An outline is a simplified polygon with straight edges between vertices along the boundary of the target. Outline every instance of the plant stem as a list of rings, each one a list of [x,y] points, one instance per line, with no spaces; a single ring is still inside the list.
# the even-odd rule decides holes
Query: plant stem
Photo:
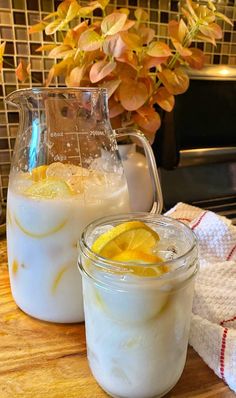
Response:
[[[199,27],[199,23],[197,22],[187,34],[184,39],[183,43],[183,47],[188,47],[188,43],[192,41],[197,33],[198,33]],[[180,52],[176,52],[167,65],[167,68],[171,70],[173,69],[176,63],[180,56]],[[162,83],[160,79],[159,78],[156,84],[155,84],[153,93],[155,93]]]

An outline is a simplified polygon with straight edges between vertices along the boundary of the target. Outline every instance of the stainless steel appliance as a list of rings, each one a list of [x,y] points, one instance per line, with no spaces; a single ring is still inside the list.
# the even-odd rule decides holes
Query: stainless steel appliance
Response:
[[[185,94],[177,96],[175,110],[170,114],[165,113],[161,130],[157,133],[157,137],[154,147],[157,161],[160,167],[161,180],[164,198],[164,203],[166,209],[181,201],[211,210],[231,218],[236,223],[236,66],[221,65],[206,67],[202,70],[190,75],[190,88]]]

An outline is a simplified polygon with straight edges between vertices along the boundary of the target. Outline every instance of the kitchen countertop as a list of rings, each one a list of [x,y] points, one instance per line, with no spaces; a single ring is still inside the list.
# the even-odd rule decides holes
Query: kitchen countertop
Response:
[[[6,242],[4,238],[0,242],[0,364],[0,398],[14,398],[18,397],[29,398],[103,398],[108,397],[96,383],[91,374],[87,363],[84,324],[53,324],[37,320],[23,313],[16,305],[11,295],[7,267]],[[232,398],[236,395],[214,373],[202,360],[193,349],[189,347],[186,365],[182,376],[178,383],[172,391],[165,396],[169,398],[174,397],[189,398],[195,397],[208,398]]]

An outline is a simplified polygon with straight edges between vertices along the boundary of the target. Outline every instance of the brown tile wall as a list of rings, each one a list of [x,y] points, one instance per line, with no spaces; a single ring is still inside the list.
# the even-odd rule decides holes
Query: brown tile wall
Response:
[[[48,42],[49,38],[41,33],[37,33],[30,36],[28,33],[28,27],[42,18],[48,13],[52,11],[61,2],[56,0],[0,0],[0,39],[7,41],[6,49],[1,79],[2,83],[0,86],[0,196],[2,200],[6,198],[11,158],[18,126],[18,114],[14,109],[10,109],[4,102],[4,97],[14,90],[28,87],[42,85],[49,69],[53,62],[35,51],[37,47]],[[206,54],[206,59],[208,64],[225,64],[236,65],[236,6],[233,0],[224,0],[220,1],[216,1],[218,10],[224,13],[235,22],[233,27],[223,22],[221,23],[224,33],[223,38],[216,48],[209,44],[200,45],[200,48],[204,50]],[[165,39],[167,34],[167,24],[169,20],[175,18],[177,14],[179,5],[178,0],[113,0],[110,2],[116,6],[128,6],[131,11],[131,16],[136,7],[142,7],[149,11],[150,19],[150,26],[155,29],[156,35],[161,39]],[[24,59],[30,62],[32,73],[29,82],[24,84],[17,81],[14,70],[20,59]],[[54,34],[54,40],[59,39]]]

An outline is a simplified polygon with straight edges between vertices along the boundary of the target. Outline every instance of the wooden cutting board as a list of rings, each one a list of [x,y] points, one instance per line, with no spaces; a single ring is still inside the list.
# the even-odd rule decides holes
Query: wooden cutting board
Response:
[[[0,398],[103,398],[108,397],[96,383],[91,374],[87,362],[84,324],[65,325],[42,322],[28,316],[16,306],[11,295],[7,268],[6,241],[2,240],[0,244]],[[166,397],[190,398],[194,397],[209,398],[232,398],[236,395],[214,374],[193,350],[189,346],[187,362],[182,377],[176,386]]]

